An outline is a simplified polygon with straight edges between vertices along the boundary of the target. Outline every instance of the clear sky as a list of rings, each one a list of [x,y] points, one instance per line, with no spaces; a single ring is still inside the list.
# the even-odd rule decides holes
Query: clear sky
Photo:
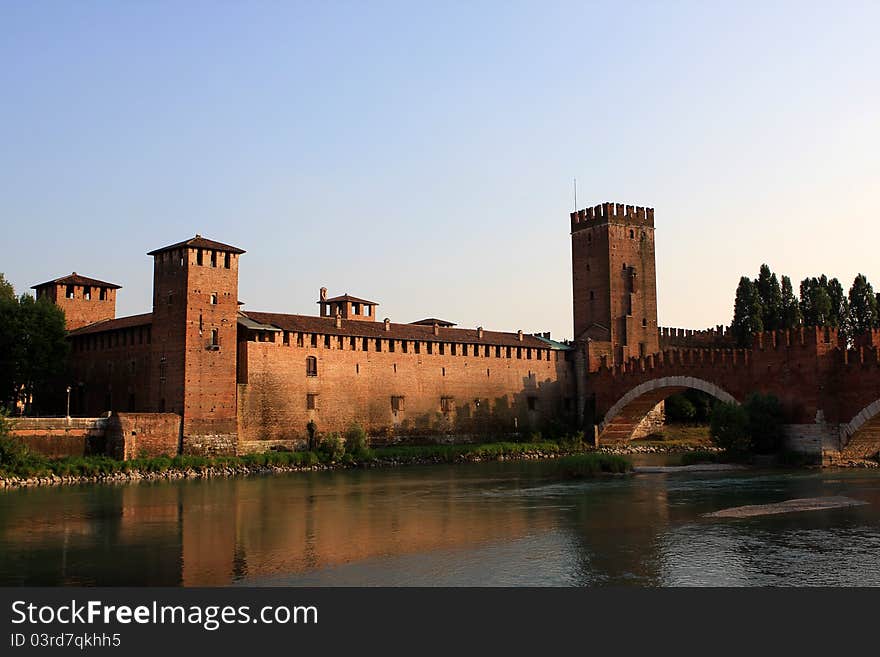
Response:
[[[312,314],[320,286],[380,301],[379,316],[403,323],[435,315],[467,327],[552,332],[555,338],[572,337],[569,223],[575,176],[580,206],[609,201],[655,207],[660,324],[698,328],[729,321],[739,275],[756,275],[762,261],[795,280],[824,271],[849,285],[859,270],[880,286],[877,229],[880,177],[880,2],[574,2],[62,2],[7,0],[0,5],[0,211],[3,235],[0,268],[18,289],[73,271],[120,284],[119,315],[149,311],[152,269],[146,251],[199,234],[247,249],[241,261],[240,294],[246,309]]]

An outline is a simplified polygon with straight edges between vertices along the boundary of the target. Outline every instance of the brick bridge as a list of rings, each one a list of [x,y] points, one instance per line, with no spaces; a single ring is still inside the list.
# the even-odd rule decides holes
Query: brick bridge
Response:
[[[757,336],[752,349],[674,348],[611,367],[603,366],[588,376],[588,386],[593,394],[600,441],[628,440],[650,410],[670,395],[691,388],[700,390],[722,401],[740,403],[752,392],[775,395],[781,402],[785,413],[787,441],[791,449],[822,455],[825,462],[843,459],[871,457],[880,452],[880,364],[878,360],[880,330],[860,337],[855,348],[847,350],[835,329],[807,327],[791,331],[768,332]]]

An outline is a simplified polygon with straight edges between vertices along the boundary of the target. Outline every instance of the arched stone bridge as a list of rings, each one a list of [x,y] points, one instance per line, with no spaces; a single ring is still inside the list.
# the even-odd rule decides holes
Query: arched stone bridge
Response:
[[[860,337],[855,349],[844,349],[836,330],[809,327],[796,330],[764,333],[756,337],[755,346],[750,349],[674,349],[635,359],[612,368],[602,367],[587,376],[587,391],[592,394],[600,441],[628,440],[649,411],[672,394],[691,388],[703,391],[724,402],[742,403],[752,392],[775,395],[781,402],[785,413],[787,441],[792,449],[822,455],[827,463],[839,458],[866,458],[880,453],[880,364],[878,360],[879,331]]]

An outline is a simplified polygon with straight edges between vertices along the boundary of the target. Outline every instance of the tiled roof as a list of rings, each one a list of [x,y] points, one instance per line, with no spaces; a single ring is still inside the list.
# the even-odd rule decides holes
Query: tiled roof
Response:
[[[70,332],[70,336],[78,336],[128,328],[151,324],[152,322],[152,313],[145,313],[143,314],[101,321],[93,323]]]
[[[184,241],[157,249],[146,254],[151,256],[166,251],[183,247],[202,248],[238,254],[246,253],[242,249],[215,241],[204,238],[197,234],[196,236]]]
[[[39,284],[31,287],[31,289],[36,289],[45,286],[58,284],[71,285],[78,285],[100,287],[105,287],[115,289],[121,289],[119,285],[79,275],[75,271],[72,274]]]
[[[366,300],[346,294],[339,296],[323,300],[320,300],[316,303],[328,303],[344,301],[369,305],[379,305],[377,302]]]
[[[335,318],[246,311],[245,315],[258,322],[273,325],[286,331],[373,338],[416,340],[430,342],[451,342],[495,345],[517,347],[548,348],[548,343],[525,333],[521,342],[516,333],[499,332],[484,330],[483,337],[479,338],[477,329],[440,328],[438,336],[433,334],[433,326],[391,323],[387,332],[383,322],[367,322],[356,320],[340,320],[342,328],[336,328]]]
[[[439,327],[453,327],[457,324],[448,321],[435,318],[427,318],[425,319],[410,323],[413,325],[419,325],[432,326],[436,323]]]

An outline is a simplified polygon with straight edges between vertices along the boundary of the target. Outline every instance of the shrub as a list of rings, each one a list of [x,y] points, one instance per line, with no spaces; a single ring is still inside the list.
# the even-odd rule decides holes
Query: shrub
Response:
[[[770,395],[752,394],[746,401],[744,406],[748,419],[748,431],[753,451],[760,454],[778,453],[783,448],[783,414],[781,404],[775,396]]]
[[[694,404],[683,394],[675,394],[666,399],[665,404],[666,421],[673,423],[686,423],[693,422],[696,418],[697,410]]]
[[[363,427],[356,423],[350,426],[346,432],[345,437],[345,452],[356,458],[362,458],[369,455],[369,440],[366,432]]]
[[[341,459],[345,452],[345,445],[343,440],[339,433],[334,432],[326,435],[322,438],[319,449],[321,453],[331,461],[337,461]]]
[[[698,451],[686,452],[681,456],[681,465],[685,466],[703,463],[716,463],[719,459],[719,454],[716,452],[701,450],[696,450]]]
[[[720,448],[732,454],[745,454],[752,448],[748,430],[748,416],[744,407],[730,403],[719,403],[713,409],[710,421],[710,430],[712,442]]]
[[[594,452],[585,454],[574,455],[561,458],[557,461],[557,470],[562,477],[569,478],[581,478],[594,476],[601,473],[625,473],[632,470],[632,464],[627,458],[618,455]]]
[[[29,456],[29,451],[23,442],[10,435],[6,419],[0,415],[0,468],[11,469],[19,467],[27,461]]]

